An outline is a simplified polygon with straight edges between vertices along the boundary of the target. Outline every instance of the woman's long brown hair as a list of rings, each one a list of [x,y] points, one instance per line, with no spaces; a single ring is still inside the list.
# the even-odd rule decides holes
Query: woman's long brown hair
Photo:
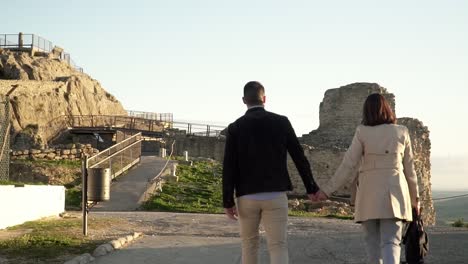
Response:
[[[383,124],[396,124],[396,118],[390,106],[385,97],[377,93],[375,93],[368,96],[364,104],[363,109],[363,115],[362,124],[366,126],[375,126]]]

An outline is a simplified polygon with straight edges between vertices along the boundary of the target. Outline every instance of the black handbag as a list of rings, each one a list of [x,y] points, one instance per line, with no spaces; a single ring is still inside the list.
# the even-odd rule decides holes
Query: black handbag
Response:
[[[417,214],[415,209],[413,209],[413,221],[408,223],[406,231],[404,236],[402,242],[405,246],[405,256],[406,262],[402,263],[413,264],[424,264],[424,258],[427,254],[429,249],[429,243],[427,234],[424,229],[423,221],[420,214]]]

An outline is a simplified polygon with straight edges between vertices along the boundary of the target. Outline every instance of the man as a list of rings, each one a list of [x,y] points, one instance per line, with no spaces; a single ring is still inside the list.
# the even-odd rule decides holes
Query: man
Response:
[[[310,165],[287,117],[268,112],[264,108],[265,99],[264,88],[259,82],[252,81],[245,84],[243,101],[248,107],[247,113],[228,126],[226,137],[226,142],[223,169],[223,204],[225,212],[229,218],[235,220],[239,219],[242,244],[242,264],[256,264],[258,259],[259,235],[259,223],[262,221],[266,234],[271,263],[278,264],[288,264],[287,233],[288,203],[286,192],[293,189],[287,169],[287,151],[290,154],[301,176],[309,197],[313,201],[318,200],[315,196],[319,189],[313,178]],[[237,208],[234,198],[234,192],[237,199]]]

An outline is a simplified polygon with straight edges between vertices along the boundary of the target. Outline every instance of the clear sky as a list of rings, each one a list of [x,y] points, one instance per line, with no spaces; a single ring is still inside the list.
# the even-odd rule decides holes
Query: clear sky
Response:
[[[8,1],[1,5],[0,33],[37,33],[67,50],[81,67],[120,100],[126,109],[154,112],[172,112],[177,120],[194,120],[207,123],[228,124],[244,113],[245,107],[241,101],[243,85],[250,80],[260,80],[266,87],[268,110],[289,116],[298,136],[318,127],[319,104],[326,90],[355,82],[377,82],[396,95],[396,111],[398,117],[410,116],[420,119],[431,131],[432,157],[437,159],[433,183],[435,187],[449,185],[467,188],[468,144],[465,134],[468,130],[466,101],[468,97],[468,0],[404,0],[382,1],[371,0],[287,1],[226,1],[216,0],[126,1],[94,0],[68,1],[48,0],[32,1]],[[453,159],[461,169],[448,178],[444,166],[453,170]]]

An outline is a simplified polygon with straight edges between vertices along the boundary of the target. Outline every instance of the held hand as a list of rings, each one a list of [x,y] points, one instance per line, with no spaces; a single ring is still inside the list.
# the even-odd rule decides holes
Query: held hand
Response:
[[[307,194],[309,199],[313,202],[317,202],[318,201],[315,194]]]
[[[238,216],[236,206],[234,206],[230,208],[224,208],[225,213],[229,219],[236,220],[238,219]]]
[[[416,206],[413,206],[413,208],[416,212],[416,215],[419,216],[421,212],[420,205],[419,201],[418,201]]]
[[[316,199],[319,201],[324,201],[328,199],[328,197],[326,193],[321,190],[320,190],[316,192],[315,195]]]
[[[313,194],[308,194],[309,199],[313,202],[317,202],[327,200],[328,198],[328,196],[322,191],[320,190],[315,193]]]

